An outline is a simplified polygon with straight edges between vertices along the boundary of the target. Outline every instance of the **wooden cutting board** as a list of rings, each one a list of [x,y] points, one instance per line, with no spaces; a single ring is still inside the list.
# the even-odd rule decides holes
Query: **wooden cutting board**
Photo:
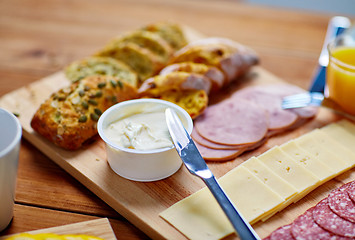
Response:
[[[32,234],[43,233],[67,234],[83,234],[98,237],[107,240],[116,240],[115,234],[114,233],[109,222],[107,218],[101,218],[103,219],[99,219],[88,221],[65,225],[56,227],[49,228],[31,231],[27,232]],[[10,236],[6,236],[0,237],[0,240],[2,240],[7,238],[12,235],[8,235]]]
[[[23,136],[30,142],[109,205],[152,238],[157,239],[184,239],[183,235],[169,224],[159,217],[159,213],[175,203],[202,188],[204,184],[201,180],[189,174],[185,167],[181,167],[179,171],[169,178],[154,182],[143,183],[127,180],[115,174],[110,168],[106,160],[105,144],[97,137],[95,142],[78,151],[66,151],[55,146],[34,132],[30,125],[31,118],[41,103],[53,92],[69,84],[63,73],[59,72],[54,74],[8,94],[0,98],[0,106],[19,115],[19,119],[23,128]],[[321,186],[296,203],[291,205],[265,222],[260,222],[252,225],[261,238],[265,237],[279,226],[292,222],[295,218],[327,195],[333,189],[344,183],[355,179],[355,172],[351,170]],[[252,156],[257,156],[274,146],[279,145],[314,129],[335,121],[341,118],[328,109],[322,108],[316,118],[297,129],[271,138],[264,145],[253,151],[244,154],[233,161],[213,163],[207,163],[217,178],[220,177]],[[249,85],[260,84],[278,83],[283,81],[260,67],[255,67],[241,83],[233,85],[211,99],[212,104],[224,98],[239,88]],[[234,235],[228,238],[236,239]],[[192,36],[199,35],[192,32]]]

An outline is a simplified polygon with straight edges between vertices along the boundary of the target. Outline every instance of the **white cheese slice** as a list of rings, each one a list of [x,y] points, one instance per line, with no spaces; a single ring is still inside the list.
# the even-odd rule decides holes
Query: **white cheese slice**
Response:
[[[173,225],[186,236],[191,239],[219,239],[231,234],[234,230],[216,201],[207,188],[205,188],[188,197],[175,204],[161,213],[160,216]],[[282,204],[284,200],[250,172],[248,169],[242,166],[238,166],[219,179],[219,182],[228,196],[246,220],[252,223],[262,214],[271,210]]]
[[[312,186],[317,186],[320,182],[317,177],[308,170],[298,164],[293,160],[278,147],[274,147],[261,155],[257,158],[261,161],[276,174],[278,175],[294,187],[297,191],[299,193],[306,191]]]
[[[280,146],[280,149],[283,151],[294,160],[299,164],[311,172],[322,182],[324,182],[332,178],[336,172],[335,172],[324,164],[314,155],[313,154],[303,150],[293,141],[290,141]]]
[[[300,137],[296,139],[295,138],[295,143],[297,143],[300,147],[306,151],[307,151],[318,157],[319,160],[326,165],[335,172],[341,173],[347,170],[352,166],[349,164],[340,157],[339,157],[322,144],[321,144],[314,139],[315,135],[313,131]]]
[[[253,157],[246,161],[242,164],[240,165],[246,167],[250,172],[260,179],[263,183],[269,187],[276,193],[286,200],[290,198],[296,194],[297,190],[283,179],[268,168],[260,161],[257,158]]]

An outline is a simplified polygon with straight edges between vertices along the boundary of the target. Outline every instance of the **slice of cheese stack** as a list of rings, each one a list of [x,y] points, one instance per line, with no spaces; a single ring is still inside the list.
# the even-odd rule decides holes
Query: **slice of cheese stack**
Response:
[[[245,219],[252,224],[260,220],[264,221],[290,204],[297,201],[318,186],[355,166],[355,125],[349,121],[343,120],[339,122],[334,123],[320,129],[316,129],[298,138],[271,149],[259,156],[251,158],[229,172],[218,180],[222,187]],[[187,237],[191,239],[220,239],[234,232],[231,225],[216,201],[206,187],[184,199],[162,212],[160,216],[175,227]]]

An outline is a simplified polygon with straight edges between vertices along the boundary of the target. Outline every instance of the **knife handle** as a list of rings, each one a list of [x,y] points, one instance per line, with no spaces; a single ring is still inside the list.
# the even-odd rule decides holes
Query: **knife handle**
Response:
[[[205,183],[212,193],[232,224],[238,235],[241,240],[261,240],[256,233],[250,225],[241,215],[232,203],[218,183],[215,177],[213,175],[212,177],[203,179]]]
[[[309,90],[311,92],[316,92],[323,93],[325,88],[326,71],[326,67],[322,66],[319,66],[316,73],[315,72],[314,80]]]

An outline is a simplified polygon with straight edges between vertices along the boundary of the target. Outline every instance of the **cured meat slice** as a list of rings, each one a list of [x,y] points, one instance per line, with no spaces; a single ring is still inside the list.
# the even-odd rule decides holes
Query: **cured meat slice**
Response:
[[[347,238],[335,235],[322,228],[314,221],[313,216],[313,211],[314,207],[309,209],[305,212],[305,213],[299,216],[291,225],[291,233],[293,237],[297,240],[311,240],[315,239],[320,240],[324,239],[340,240],[344,240],[349,238]]]
[[[291,225],[286,225],[279,228],[272,232],[270,236],[269,237],[270,240],[292,240],[294,239],[291,233]]]
[[[331,233],[342,236],[346,237],[350,237],[354,238],[355,236],[355,224],[340,217],[331,210],[328,204],[328,198],[325,198],[317,204],[314,208],[313,213],[312,211],[314,221],[321,227]]]
[[[226,150],[235,149],[239,149],[251,146],[250,144],[248,145],[228,145],[218,144],[210,141],[206,139],[199,135],[195,128],[192,131],[191,136],[194,141],[199,144],[205,147],[218,150]]]
[[[225,161],[233,159],[242,154],[246,149],[244,148],[236,149],[224,150],[220,150],[208,148],[201,145],[196,142],[195,143],[195,144],[201,155],[206,161]]]
[[[347,192],[351,200],[355,203],[355,181],[354,181],[350,183],[347,189]]]
[[[202,115],[195,120],[195,127],[199,134],[210,141],[215,143],[227,145],[240,145],[256,143],[265,137],[268,129],[268,121],[264,110],[257,105],[242,99],[235,101],[231,99],[208,107]]]
[[[348,194],[347,190],[350,185],[349,183],[348,183],[337,189],[332,191],[329,195],[328,198],[328,203],[331,210],[339,216],[351,222],[355,223],[355,204],[350,198]]]
[[[272,91],[266,91],[258,86],[253,87],[248,87],[238,91],[231,96],[235,101],[239,101],[239,99],[245,99],[254,103],[258,105],[264,109],[267,113],[269,120],[269,130],[286,129],[292,125],[296,122],[299,116],[295,113],[281,108],[281,104],[282,98],[280,95],[272,93]],[[274,87],[277,88],[277,86]]]

